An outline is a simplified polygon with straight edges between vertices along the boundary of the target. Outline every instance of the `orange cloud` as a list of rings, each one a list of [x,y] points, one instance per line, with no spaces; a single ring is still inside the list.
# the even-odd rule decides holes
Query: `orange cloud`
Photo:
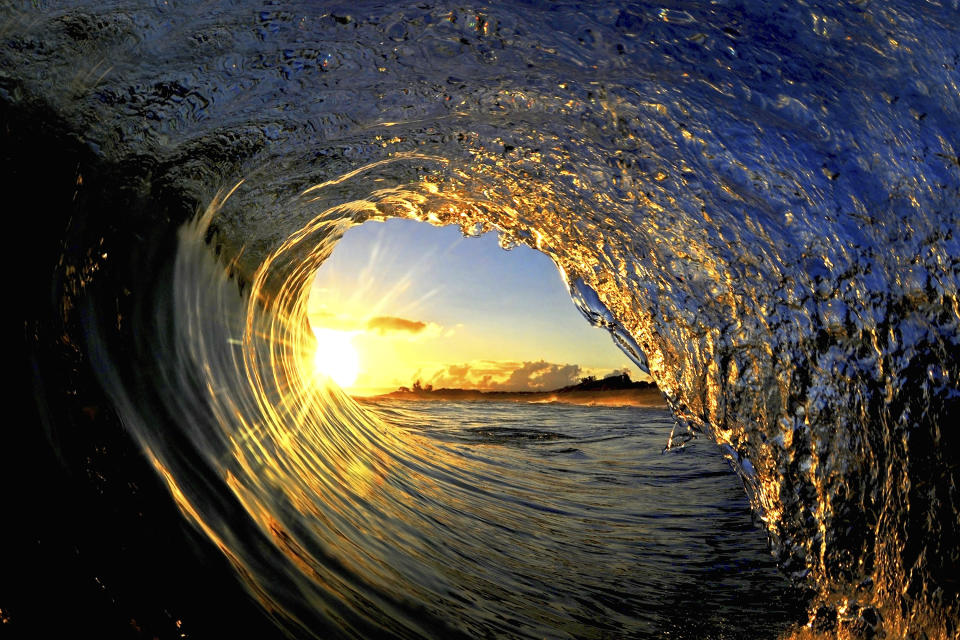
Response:
[[[413,334],[418,334],[429,326],[423,322],[410,320],[403,318],[388,316],[379,316],[371,318],[367,323],[365,328],[369,331],[375,331],[383,335],[388,333],[405,332]]]

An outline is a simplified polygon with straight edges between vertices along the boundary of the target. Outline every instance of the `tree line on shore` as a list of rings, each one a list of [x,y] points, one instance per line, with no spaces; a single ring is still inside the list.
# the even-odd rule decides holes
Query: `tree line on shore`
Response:
[[[594,376],[581,377],[579,383],[553,390],[537,391],[493,391],[471,390],[480,393],[566,393],[576,391],[619,391],[631,389],[651,389],[656,388],[655,382],[637,381],[632,381],[628,373],[617,373],[599,379]],[[469,391],[464,389],[435,389],[431,383],[424,384],[417,378],[410,387],[402,386],[397,389],[396,393],[422,395],[436,392]]]

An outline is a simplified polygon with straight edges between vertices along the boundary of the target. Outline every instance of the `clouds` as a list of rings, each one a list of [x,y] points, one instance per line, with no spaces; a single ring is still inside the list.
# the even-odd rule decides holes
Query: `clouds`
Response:
[[[477,360],[466,363],[437,365],[419,369],[412,379],[420,379],[423,384],[430,384],[435,388],[453,388],[476,389],[484,391],[550,391],[577,384],[586,376],[594,376],[601,379],[611,375],[628,374],[632,373],[629,367],[613,370],[605,369],[585,368],[576,364],[562,364],[540,361],[503,361]]]
[[[519,367],[513,370],[505,382],[494,387],[504,391],[535,390],[547,391],[578,383],[582,367],[573,363],[564,365],[549,363],[542,360],[538,362],[525,362]]]
[[[421,372],[425,381],[437,388],[472,388],[490,391],[547,391],[578,383],[583,369],[579,365],[550,363],[541,360],[534,362],[495,361],[477,361],[461,364],[444,365],[432,371]]]
[[[441,335],[442,327],[432,322],[427,322],[394,316],[376,316],[364,321],[346,314],[336,314],[324,311],[310,313],[310,322],[313,327],[358,333],[363,332],[381,337],[388,336],[400,336],[408,338]],[[448,334],[453,334],[451,329]]]
[[[409,320],[404,318],[389,316],[378,316],[368,320],[366,324],[366,330],[373,332],[377,332],[384,336],[389,333],[404,332],[412,334],[418,334],[427,328],[427,322]]]

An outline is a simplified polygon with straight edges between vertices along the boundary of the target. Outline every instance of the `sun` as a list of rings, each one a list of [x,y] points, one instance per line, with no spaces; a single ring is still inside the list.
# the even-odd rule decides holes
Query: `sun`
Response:
[[[353,336],[352,332],[347,332],[328,329],[314,329],[317,345],[314,357],[314,368],[316,372],[331,378],[340,388],[349,388],[356,380],[359,373],[359,356],[352,342]]]

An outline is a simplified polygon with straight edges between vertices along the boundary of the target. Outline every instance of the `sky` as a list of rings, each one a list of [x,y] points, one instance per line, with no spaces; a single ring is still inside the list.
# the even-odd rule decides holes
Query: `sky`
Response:
[[[558,269],[547,256],[521,245],[508,251],[499,246],[495,231],[480,237],[464,237],[457,226],[439,227],[411,220],[393,219],[383,222],[367,222],[348,231],[319,270],[311,291],[308,314],[314,330],[348,341],[357,352],[357,381],[341,385],[354,394],[379,393],[410,385],[417,379],[434,387],[471,388],[486,390],[549,390],[572,384],[588,374],[600,377],[627,369],[635,380],[641,373],[613,343],[607,331],[591,326],[574,306]]]

